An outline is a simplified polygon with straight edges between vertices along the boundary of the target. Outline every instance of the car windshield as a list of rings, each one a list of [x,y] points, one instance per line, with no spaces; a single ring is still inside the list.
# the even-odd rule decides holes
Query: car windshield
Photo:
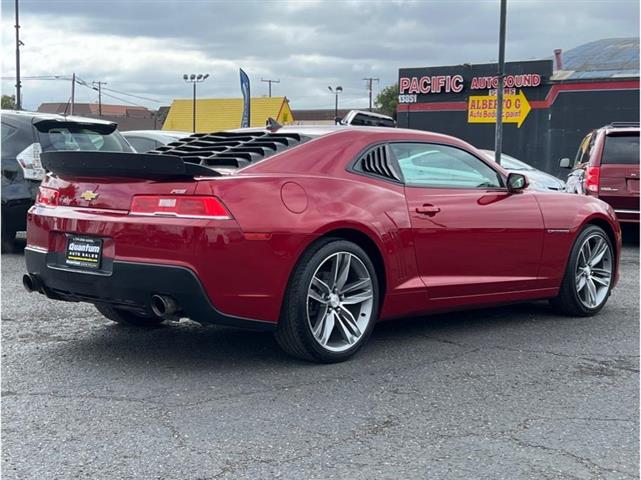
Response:
[[[125,152],[131,151],[129,146],[119,133],[115,131],[108,134],[94,129],[86,125],[80,125],[66,124],[63,126],[57,126],[38,131],[41,145],[43,151],[75,150],[92,151]]]

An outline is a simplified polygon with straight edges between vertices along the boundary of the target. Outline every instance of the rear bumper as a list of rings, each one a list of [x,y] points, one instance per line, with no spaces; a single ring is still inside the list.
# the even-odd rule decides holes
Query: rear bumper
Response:
[[[137,311],[151,312],[150,300],[153,294],[163,294],[173,297],[181,310],[181,315],[203,324],[216,324],[263,330],[274,330],[275,323],[232,316],[221,313],[210,301],[199,279],[193,271],[185,267],[121,261],[113,261],[110,273],[83,272],[59,266],[56,252],[46,252],[27,247],[24,252],[28,274],[37,275],[43,286],[43,293],[52,299],[93,303],[105,303],[121,308]]]

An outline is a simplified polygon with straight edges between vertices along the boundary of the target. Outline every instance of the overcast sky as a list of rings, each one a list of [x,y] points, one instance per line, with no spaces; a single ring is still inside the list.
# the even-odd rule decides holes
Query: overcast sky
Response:
[[[261,78],[280,79],[281,84],[273,84],[273,95],[287,95],[293,108],[333,108],[334,99],[326,87],[340,85],[344,88],[340,107],[362,108],[368,105],[364,77],[380,77],[375,91],[396,81],[399,67],[450,65],[497,61],[499,0],[477,1],[311,1],[81,0],[21,0],[22,76],[69,75],[74,72],[84,81],[107,81],[107,88],[155,99],[160,103],[109,93],[152,108],[170,104],[172,99],[190,97],[191,89],[182,80],[183,73],[208,73],[212,76],[199,87],[199,97],[240,97],[238,69],[243,68],[251,78],[253,96],[267,95],[267,83],[260,83]],[[601,38],[639,36],[639,0],[540,0],[526,1],[508,0],[506,60],[549,59],[554,48],[568,49]],[[14,0],[2,0],[2,93],[15,93],[14,81],[4,77],[15,75]],[[67,102],[70,96],[70,81],[24,80],[23,85],[24,108],[34,109],[44,101]],[[78,102],[98,101],[96,92],[80,85],[76,89]],[[104,103],[123,103],[106,96]]]

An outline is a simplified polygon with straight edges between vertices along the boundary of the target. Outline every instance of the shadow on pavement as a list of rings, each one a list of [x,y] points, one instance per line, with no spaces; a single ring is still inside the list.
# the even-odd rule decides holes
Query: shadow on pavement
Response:
[[[68,355],[90,364],[98,362],[107,366],[152,372],[156,369],[189,372],[196,370],[236,369],[240,371],[259,368],[273,368],[283,366],[287,369],[314,367],[315,364],[295,359],[282,352],[271,333],[259,332],[212,326],[202,327],[191,322],[179,322],[148,330],[117,325],[107,325],[101,330],[92,329],[91,335],[69,340],[58,347],[60,355]],[[407,355],[411,350],[423,350],[427,339],[447,335],[448,340],[444,342],[456,345],[460,337],[464,343],[472,332],[499,330],[508,325],[516,326],[551,321],[576,321],[576,319],[557,317],[545,301],[486,309],[457,312],[395,320],[378,324],[363,352],[351,361],[359,363],[385,362],[390,358]]]
[[[639,225],[635,224],[621,224],[622,232],[622,242],[624,246],[639,246],[640,234]]]

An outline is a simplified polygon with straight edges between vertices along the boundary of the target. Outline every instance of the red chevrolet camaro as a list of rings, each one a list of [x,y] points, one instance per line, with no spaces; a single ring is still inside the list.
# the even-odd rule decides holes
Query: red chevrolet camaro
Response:
[[[364,346],[376,321],[449,310],[547,298],[567,315],[588,316],[602,309],[617,281],[621,234],[612,208],[596,198],[528,189],[526,176],[506,172],[466,142],[445,135],[401,129],[362,127],[286,127],[193,135],[146,154],[84,152],[47,152],[42,160],[49,173],[41,186],[38,201],[28,214],[25,287],[57,300],[89,302],[113,322],[151,327],[167,319],[187,317],[194,321],[273,330],[280,345],[296,357],[325,362],[343,361]]]

